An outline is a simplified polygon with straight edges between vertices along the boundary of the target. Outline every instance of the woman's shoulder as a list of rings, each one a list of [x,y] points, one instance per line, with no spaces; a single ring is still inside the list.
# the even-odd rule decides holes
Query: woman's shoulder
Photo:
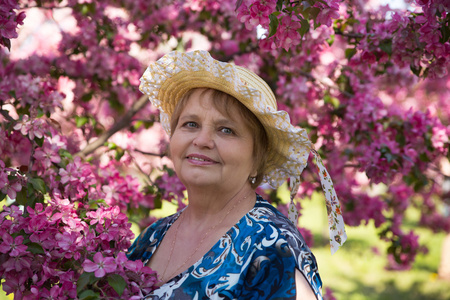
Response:
[[[286,239],[289,244],[294,243],[296,247],[306,248],[304,250],[310,251],[303,237],[296,226],[282,213],[265,199],[258,195],[254,210],[249,213],[261,223],[265,223],[265,227],[270,227],[269,231],[274,230],[274,229],[280,234],[280,238]]]
[[[274,255],[282,257],[280,260],[285,264],[291,266],[294,264],[296,268],[300,270],[311,286],[316,294],[320,294],[322,283],[319,275],[317,262],[315,257],[296,226],[283,214],[262,197],[258,196],[254,211],[255,219],[259,223],[261,228],[260,232],[263,243],[261,244],[268,247],[258,247],[264,251],[272,253]]]

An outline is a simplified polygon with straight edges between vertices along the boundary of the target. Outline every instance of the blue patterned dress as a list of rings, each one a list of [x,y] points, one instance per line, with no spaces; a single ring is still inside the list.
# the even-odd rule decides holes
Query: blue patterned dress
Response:
[[[318,271],[316,260],[296,227],[281,213],[265,200],[258,195],[255,206],[214,245],[200,260],[183,272],[173,278],[149,295],[144,299],[295,299],[296,295],[295,274],[295,268],[299,269],[311,286],[316,295],[317,299],[322,300],[322,284]],[[144,263],[148,262],[170,227],[180,215],[179,212],[173,215],[155,222],[140,234],[128,251],[128,257],[133,260],[141,259]]]

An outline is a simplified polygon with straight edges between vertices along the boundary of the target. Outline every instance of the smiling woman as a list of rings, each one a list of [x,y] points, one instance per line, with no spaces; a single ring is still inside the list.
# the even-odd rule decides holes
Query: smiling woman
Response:
[[[253,144],[252,133],[234,105],[231,109],[234,113],[234,119],[224,115],[213,106],[213,96],[210,90],[205,93],[200,89],[191,94],[181,113],[170,142],[170,153],[178,176],[189,192],[200,187],[202,195],[208,187],[216,193],[242,190],[250,177],[256,177],[256,168],[253,158]],[[226,102],[232,105],[232,100]]]
[[[254,192],[256,188],[263,181],[277,187],[289,177],[292,183],[297,182],[311,151],[316,155],[304,130],[290,125],[287,112],[277,111],[275,96],[265,82],[255,74],[241,67],[215,60],[206,51],[197,51],[186,53],[171,52],[151,65],[143,75],[140,88],[160,110],[162,123],[170,137],[170,154],[176,173],[187,189],[189,204],[184,210],[156,222],[141,233],[129,250],[129,259],[140,259],[159,274],[159,287],[146,299],[322,299],[322,285],[315,258],[296,227],[296,217],[289,219]],[[331,241],[334,250],[346,240],[337,200],[328,175],[318,158],[323,187],[327,190],[329,201],[328,205],[333,216],[330,226],[334,237]],[[297,192],[294,184],[292,194]]]

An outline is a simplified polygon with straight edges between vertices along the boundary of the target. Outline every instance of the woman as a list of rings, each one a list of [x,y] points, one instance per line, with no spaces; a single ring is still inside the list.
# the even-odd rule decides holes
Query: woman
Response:
[[[162,124],[170,136],[170,153],[177,175],[185,185],[188,193],[189,205],[182,211],[156,222],[141,233],[129,250],[129,258],[142,260],[158,273],[160,285],[147,299],[322,299],[320,279],[315,258],[294,224],[283,215],[255,192],[256,187],[264,180],[277,188],[288,177],[296,184],[312,148],[304,130],[291,126],[287,113],[276,111],[276,101],[272,92],[265,82],[255,74],[241,67],[215,60],[205,50],[186,53],[171,52],[150,66],[143,75],[140,88],[160,110]],[[326,204],[330,206],[333,230],[341,231],[332,242],[332,247],[345,241],[345,233],[337,221],[341,221],[336,198]],[[330,184],[325,169],[322,178]],[[296,194],[298,187],[293,186],[292,194]],[[323,167],[319,160],[318,167]]]

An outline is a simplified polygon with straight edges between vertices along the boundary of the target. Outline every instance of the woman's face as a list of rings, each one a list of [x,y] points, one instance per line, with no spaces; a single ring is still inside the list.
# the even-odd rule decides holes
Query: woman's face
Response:
[[[215,187],[219,190],[228,189],[240,189],[245,184],[249,184],[248,177],[254,172],[253,145],[252,133],[243,120],[236,107],[232,107],[233,118],[226,117],[213,106],[211,92],[198,89],[191,95],[181,113],[170,142],[170,153],[178,176],[189,190],[189,186]]]

